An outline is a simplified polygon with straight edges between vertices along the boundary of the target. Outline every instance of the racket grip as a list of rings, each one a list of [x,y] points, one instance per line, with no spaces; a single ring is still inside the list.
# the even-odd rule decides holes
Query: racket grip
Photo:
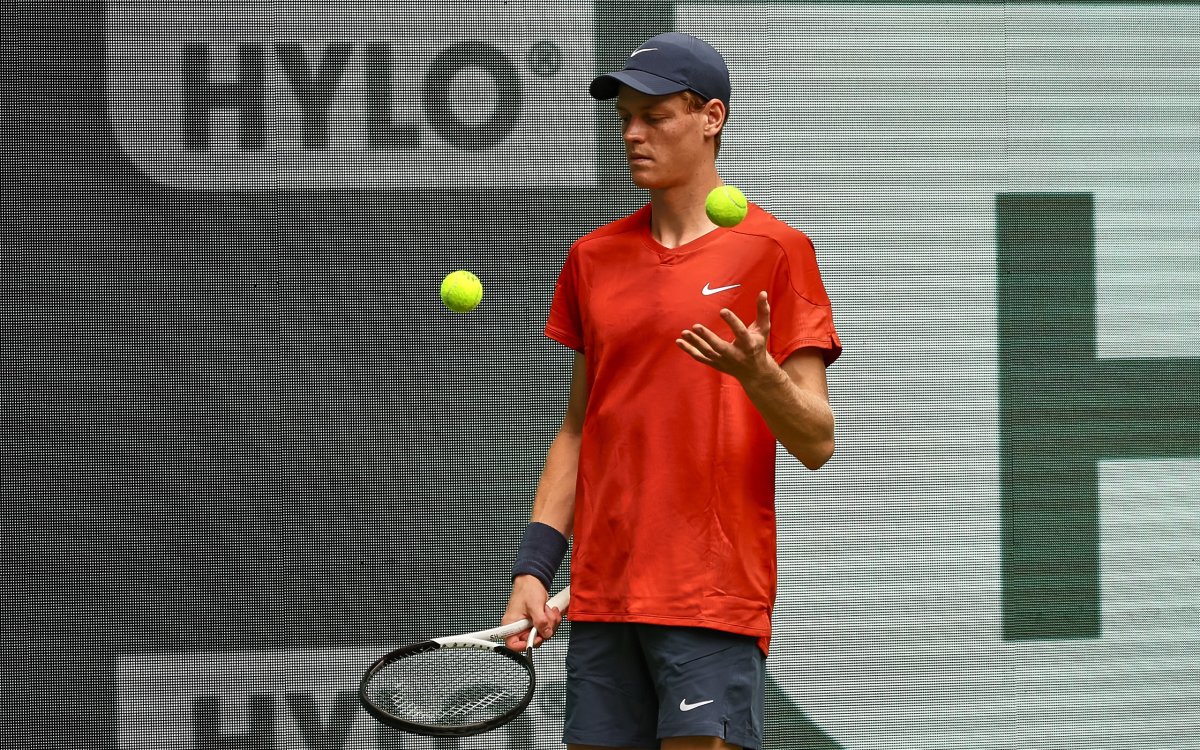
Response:
[[[570,586],[567,586],[547,601],[547,606],[558,609],[562,612],[566,612],[570,601]]]

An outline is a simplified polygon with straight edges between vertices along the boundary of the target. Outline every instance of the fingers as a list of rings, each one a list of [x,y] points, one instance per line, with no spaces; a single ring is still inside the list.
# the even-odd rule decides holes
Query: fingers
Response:
[[[770,308],[767,291],[761,291],[758,296],[757,309],[756,324],[765,338],[770,330]]]
[[[533,645],[538,646],[553,635],[553,633],[557,628],[558,622],[555,618],[556,611],[544,605],[538,615],[530,618],[533,622],[533,626],[531,630],[527,635],[535,639]]]
[[[514,607],[512,602],[502,619],[502,623],[516,622],[523,619],[533,623],[531,628],[520,633],[505,638],[505,646],[516,651],[523,651],[529,646],[529,638],[533,637],[533,646],[537,647],[552,637],[561,624],[562,614],[560,610],[546,605],[544,596],[539,597],[535,596],[534,600],[541,598],[541,603],[534,603],[527,609],[518,605]]]
[[[552,629],[545,625],[539,626],[536,622],[533,626],[505,639],[505,645],[509,648],[515,651],[524,651],[529,645],[529,639],[533,638],[535,647],[541,644],[547,638],[541,634],[548,633],[552,633]],[[531,620],[527,616],[524,620]]]
[[[764,347],[770,328],[770,309],[767,292],[761,291],[757,297],[754,323],[749,327],[732,311],[727,308],[720,309],[719,315],[733,334],[733,341],[727,341],[702,324],[697,324],[682,332],[675,342],[680,349],[699,362],[710,365],[724,372],[733,373],[755,357]]]
[[[767,292],[761,291],[756,300],[756,312],[753,326],[765,338],[769,332],[770,324],[770,309]],[[737,315],[727,308],[719,310],[719,315],[733,333],[736,341],[748,341],[752,335],[752,331]],[[696,326],[695,328],[698,332],[703,326]],[[703,331],[711,334],[707,328]],[[714,333],[712,338],[716,338]]]
[[[556,625],[547,613],[547,593],[541,582],[531,576],[518,576],[514,579],[512,592],[501,623],[506,624],[519,621],[523,619],[531,621],[538,632],[548,637],[552,634]],[[526,649],[530,629],[504,639],[508,648],[519,651]]]
[[[525,650],[526,644],[526,637],[528,633],[523,634],[518,634],[510,636],[505,639],[505,646],[514,651],[521,651]]]
[[[729,347],[728,343],[721,339],[714,333],[702,325],[697,324],[693,329],[683,331],[680,338],[676,340],[677,345],[694,358],[705,363],[712,364],[721,358],[725,349]]]
[[[531,632],[535,637],[534,646],[537,647],[550,638],[551,638],[561,624],[562,616],[561,611],[556,608],[545,606],[542,618],[535,619],[534,623],[534,627]]]
[[[682,339],[676,339],[675,344],[682,350],[694,359],[699,362],[707,364],[713,364],[712,360],[698,351],[695,347]]]
[[[697,324],[691,329],[683,332],[682,337],[702,351],[720,355],[730,348],[730,343],[702,324]]]
[[[727,309],[723,309],[719,312],[722,318],[734,334],[736,340],[743,340],[747,339],[749,335],[749,331],[743,322],[731,311]]]

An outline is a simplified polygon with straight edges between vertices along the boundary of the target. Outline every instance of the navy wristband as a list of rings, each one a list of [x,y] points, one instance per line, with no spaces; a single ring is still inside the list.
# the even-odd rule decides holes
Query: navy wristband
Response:
[[[548,525],[538,522],[530,522],[525,530],[512,571],[513,578],[519,575],[532,575],[542,582],[548,591],[567,550],[568,541],[559,531]]]

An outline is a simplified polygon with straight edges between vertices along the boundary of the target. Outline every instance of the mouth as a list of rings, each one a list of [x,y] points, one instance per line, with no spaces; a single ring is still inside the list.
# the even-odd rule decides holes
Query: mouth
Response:
[[[651,163],[653,161],[651,157],[641,154],[628,154],[627,158],[630,165],[642,165]]]

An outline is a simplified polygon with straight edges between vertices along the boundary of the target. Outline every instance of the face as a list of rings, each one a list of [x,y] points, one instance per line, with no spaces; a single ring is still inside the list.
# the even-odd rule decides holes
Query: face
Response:
[[[723,105],[718,101],[709,101],[702,109],[693,111],[683,93],[660,96],[647,95],[623,85],[619,89],[616,106],[620,121],[632,180],[637,186],[648,189],[663,189],[685,184],[696,176],[705,174],[715,162],[714,138],[719,131],[724,114]]]

